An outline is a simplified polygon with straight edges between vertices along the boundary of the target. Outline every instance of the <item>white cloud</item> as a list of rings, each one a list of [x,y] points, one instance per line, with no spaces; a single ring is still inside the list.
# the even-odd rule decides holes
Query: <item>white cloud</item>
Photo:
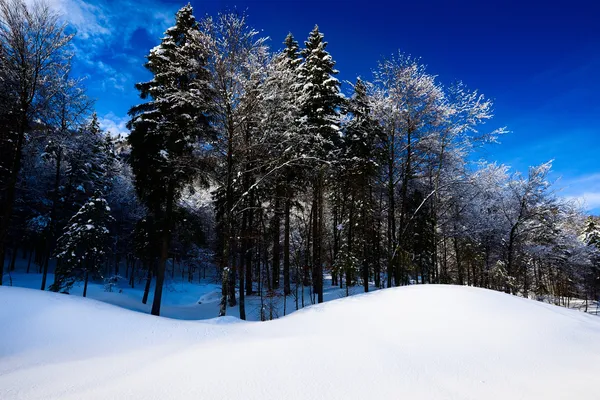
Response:
[[[128,117],[119,117],[111,112],[98,119],[101,129],[107,132],[113,136],[125,136],[129,135],[129,130],[125,127],[128,120]]]
[[[73,0],[47,0],[51,7],[63,17],[71,26],[77,30],[76,42],[85,42],[86,47],[108,45],[116,41],[122,41],[123,46],[130,39],[133,32],[139,28],[144,28],[154,35],[160,35],[173,22],[176,9],[173,4],[165,4],[155,0],[141,2],[133,0],[125,0],[116,2],[104,0],[95,1]],[[27,0],[28,4],[32,4],[37,0]]]
[[[106,90],[112,88],[124,92],[126,86],[130,83],[132,78],[131,74],[127,73],[119,72],[111,66],[101,61],[92,64],[96,69],[96,71],[100,71],[104,77],[101,81],[102,90]]]
[[[589,211],[594,210],[600,210],[600,192],[583,192],[578,195],[574,196],[567,196],[568,199],[573,200],[584,209]]]
[[[580,176],[569,180],[563,183],[565,187],[564,192],[565,198],[576,201],[583,209],[590,211],[600,212],[600,173],[594,173]]]

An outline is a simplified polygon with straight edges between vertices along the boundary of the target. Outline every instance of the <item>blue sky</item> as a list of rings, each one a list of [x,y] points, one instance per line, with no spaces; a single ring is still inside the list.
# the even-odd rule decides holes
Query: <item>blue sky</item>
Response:
[[[357,75],[369,80],[378,60],[399,50],[421,58],[431,72],[446,84],[458,79],[495,100],[496,116],[489,127],[507,126],[511,132],[500,139],[501,144],[487,147],[477,155],[525,171],[528,166],[554,159],[553,179],[557,179],[563,196],[585,198],[588,206],[595,214],[600,213],[600,45],[600,7],[594,0],[553,2],[525,1],[517,2],[495,1],[335,1],[223,1],[191,1],[197,17],[230,9],[247,10],[250,24],[271,39],[270,46],[278,50],[286,34],[291,31],[301,43],[315,24],[319,25],[329,44],[328,49],[336,61],[341,80],[354,80]],[[133,83],[149,78],[142,65],[149,49],[157,44],[164,29],[173,23],[173,14],[185,3],[172,1],[50,0],[77,31],[75,73],[88,75],[87,84],[104,128],[114,133],[125,132],[126,113],[130,106],[139,102]]]

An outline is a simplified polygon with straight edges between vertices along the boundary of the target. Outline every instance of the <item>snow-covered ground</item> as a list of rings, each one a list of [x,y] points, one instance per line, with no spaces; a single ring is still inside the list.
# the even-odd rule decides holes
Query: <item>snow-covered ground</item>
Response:
[[[597,399],[599,394],[600,358],[600,319],[583,313],[483,289],[437,285],[416,285],[349,297],[308,308],[271,322],[242,322],[230,317],[205,321],[181,321],[142,314],[89,299],[15,287],[0,287],[0,399],[361,399]]]
[[[175,280],[167,275],[163,292],[161,311],[161,316],[177,319],[188,320],[198,320],[215,318],[219,313],[219,304],[221,296],[221,285],[210,278],[190,282],[180,279],[181,274],[175,274]],[[117,285],[108,292],[103,282],[89,282],[87,297],[124,308],[149,314],[151,309],[154,290],[154,284],[151,288],[147,304],[142,303],[144,287],[144,282],[137,281],[134,288],[129,287],[127,279],[121,279]],[[276,296],[272,298],[265,297],[261,300],[259,294],[246,297],[246,315],[248,320],[257,321],[261,319],[260,309],[263,308],[265,319],[274,319],[296,311],[295,287],[291,289],[295,292],[284,299],[282,290],[276,291]],[[40,290],[41,282],[41,274],[18,271],[11,273],[10,279],[5,278],[5,285],[9,285]],[[327,283],[324,292],[325,301],[334,300],[346,296],[346,288],[333,287]],[[70,296],[82,296],[83,290],[83,282],[77,282],[70,291]],[[304,306],[312,305],[310,287],[304,287]],[[239,306],[227,307],[227,315],[239,317]],[[364,292],[362,286],[349,288],[349,295],[358,294]],[[302,309],[302,292],[298,293],[298,307]],[[54,275],[50,273],[47,279],[50,284],[54,281]]]

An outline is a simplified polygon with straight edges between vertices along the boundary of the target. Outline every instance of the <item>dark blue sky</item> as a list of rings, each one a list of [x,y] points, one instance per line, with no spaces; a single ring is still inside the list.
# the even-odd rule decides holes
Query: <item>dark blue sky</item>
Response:
[[[517,170],[526,171],[528,166],[554,159],[554,179],[558,179],[564,196],[585,197],[589,207],[597,214],[600,210],[600,48],[600,6],[594,1],[529,2],[477,1],[325,1],[191,1],[197,17],[230,9],[247,10],[250,24],[271,39],[270,46],[278,50],[286,34],[291,31],[301,44],[316,23],[329,41],[328,49],[337,63],[341,80],[354,80],[357,75],[369,80],[378,60],[399,50],[421,58],[429,71],[447,84],[459,79],[495,101],[496,116],[488,128],[507,126],[511,133],[501,138],[502,144],[488,147],[477,156],[513,166]],[[96,107],[105,127],[115,133],[124,131],[127,108],[139,101],[132,84],[148,77],[142,66],[149,49],[157,44],[164,29],[173,23],[173,14],[184,2],[162,1],[114,1],[54,0],[78,31],[76,72],[87,74],[90,94],[97,99]]]

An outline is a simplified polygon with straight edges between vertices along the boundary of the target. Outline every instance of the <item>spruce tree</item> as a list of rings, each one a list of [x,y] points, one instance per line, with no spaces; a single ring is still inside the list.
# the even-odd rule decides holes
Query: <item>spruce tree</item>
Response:
[[[63,189],[63,196],[66,202],[65,206],[67,210],[72,209],[74,213],[94,193],[98,191],[104,195],[110,190],[111,181],[115,173],[116,156],[112,139],[101,130],[95,111],[89,122],[73,135],[67,156],[66,183]]]
[[[300,88],[299,101],[302,131],[305,146],[304,150],[306,155],[326,160],[335,157],[335,153],[339,148],[340,144],[339,125],[339,108],[344,101],[340,93],[340,83],[334,76],[339,72],[334,69],[335,63],[330,54],[326,51],[327,43],[323,40],[324,36],[315,25],[309,36],[301,53],[305,59],[299,68],[299,80]]]
[[[339,108],[344,101],[339,92],[340,82],[333,76],[339,72],[334,69],[335,62],[326,50],[327,42],[323,41],[324,37],[316,25],[305,43],[305,48],[302,52],[304,60],[299,68],[300,88],[299,102],[300,114],[299,118],[302,140],[301,150],[302,154],[313,160],[317,160],[318,168],[312,168],[311,179],[313,192],[312,207],[313,219],[312,223],[313,241],[312,252],[313,286],[319,303],[323,302],[323,251],[322,251],[324,211],[323,196],[327,163],[335,161],[340,147]]]
[[[381,158],[381,148],[382,130],[379,124],[372,115],[366,84],[359,78],[354,87],[354,94],[348,103],[346,108],[350,119],[344,128],[343,143],[343,150],[337,168],[336,174],[339,178],[335,180],[341,185],[338,193],[345,193],[345,196],[337,196],[348,203],[345,208],[348,212],[344,235],[341,256],[358,261],[358,265],[346,270],[346,285],[352,285],[355,280],[354,271],[361,270],[363,280],[364,290],[368,292],[368,286],[370,266],[378,262],[373,255],[372,246],[375,239],[372,190]]]
[[[109,206],[105,199],[99,196],[93,196],[89,201],[85,203],[75,215],[70,219],[64,232],[58,239],[57,252],[56,256],[59,261],[55,273],[55,281],[50,289],[54,291],[68,291],[74,283],[82,279],[85,281],[83,296],[86,296],[89,275],[96,276],[101,276],[101,262],[106,254],[108,243],[109,233],[108,226],[112,219]]]
[[[194,16],[192,7],[188,4],[177,12],[175,25],[167,30],[159,45],[150,51],[145,66],[153,75],[152,80],[136,85],[142,99],[150,99],[146,103],[133,107],[129,113],[133,119],[128,124],[132,131],[129,140],[131,151],[130,161],[135,175],[137,193],[161,226],[161,253],[157,270],[157,278],[152,313],[159,316],[166,261],[168,256],[173,210],[182,191],[197,175],[199,164],[194,151],[198,144],[213,139],[209,123],[212,112],[213,92],[209,84],[210,74],[206,66],[209,55]]]

